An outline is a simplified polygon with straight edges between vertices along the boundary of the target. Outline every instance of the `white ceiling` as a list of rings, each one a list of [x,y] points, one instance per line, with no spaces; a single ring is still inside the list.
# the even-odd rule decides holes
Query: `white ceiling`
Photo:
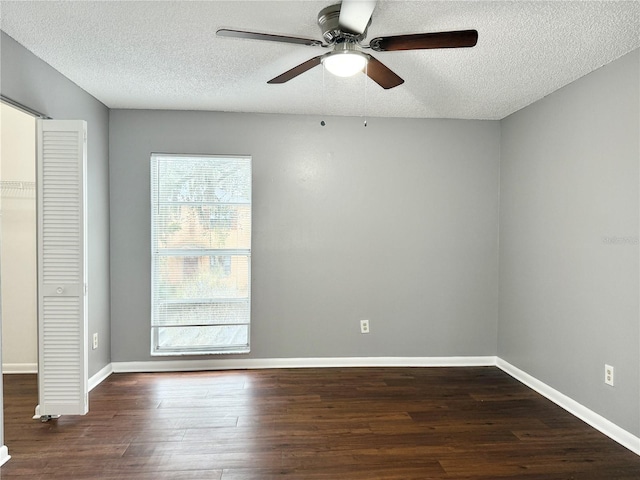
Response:
[[[334,77],[319,66],[283,85],[267,85],[267,80],[327,50],[320,48],[260,41],[215,37],[216,29],[227,28],[322,39],[316,23],[318,11],[337,1],[0,1],[1,29],[110,108],[203,110],[249,112],[435,118],[500,119],[640,46],[640,1],[419,1],[379,0],[367,38],[409,33],[475,29],[479,32],[478,44],[473,48],[371,53],[406,80],[404,85],[385,91],[362,74],[346,79]]]

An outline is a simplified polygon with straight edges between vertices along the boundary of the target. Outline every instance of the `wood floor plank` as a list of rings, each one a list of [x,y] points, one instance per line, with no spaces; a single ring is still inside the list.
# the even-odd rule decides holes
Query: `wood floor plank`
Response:
[[[465,368],[341,368],[171,373],[113,374],[90,393],[90,413],[85,416],[66,416],[44,423],[30,419],[37,400],[36,375],[4,375],[5,441],[13,458],[0,469],[1,479],[208,480],[508,480],[633,480],[640,479],[640,458],[499,370],[491,367]]]

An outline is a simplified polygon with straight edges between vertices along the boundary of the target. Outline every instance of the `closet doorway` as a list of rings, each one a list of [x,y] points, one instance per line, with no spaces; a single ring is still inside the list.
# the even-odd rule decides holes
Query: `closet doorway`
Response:
[[[0,103],[0,203],[1,287],[0,291],[2,311],[2,373],[37,373],[38,364],[37,291],[36,182],[36,118],[5,103]]]

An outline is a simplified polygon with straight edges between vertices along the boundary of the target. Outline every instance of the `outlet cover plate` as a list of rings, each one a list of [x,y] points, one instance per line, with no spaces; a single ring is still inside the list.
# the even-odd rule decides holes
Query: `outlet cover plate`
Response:
[[[369,320],[361,320],[360,323],[360,329],[362,334],[366,334],[370,333],[369,322]]]
[[[605,384],[612,386],[614,386],[614,367],[609,365],[605,364]]]

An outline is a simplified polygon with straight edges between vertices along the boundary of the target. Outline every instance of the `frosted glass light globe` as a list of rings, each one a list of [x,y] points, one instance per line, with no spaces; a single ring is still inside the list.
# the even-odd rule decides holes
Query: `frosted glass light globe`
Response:
[[[356,51],[343,51],[339,52],[334,52],[326,56],[323,60],[323,64],[329,72],[337,76],[344,77],[352,76],[363,70],[367,62],[367,59],[365,55]]]

